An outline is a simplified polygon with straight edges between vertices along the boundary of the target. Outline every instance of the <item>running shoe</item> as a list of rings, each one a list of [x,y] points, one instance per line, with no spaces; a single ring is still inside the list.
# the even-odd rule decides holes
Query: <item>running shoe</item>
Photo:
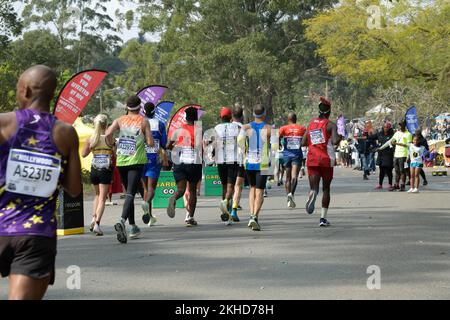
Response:
[[[288,194],[287,198],[287,202],[288,208],[292,208],[292,209],[296,207],[296,205],[294,201],[293,195],[292,194]]]
[[[103,234],[102,230],[101,230],[99,225],[96,222],[93,230],[93,231],[96,235],[97,236],[103,236]]]
[[[306,211],[309,215],[310,214],[314,213],[315,207],[315,202],[317,197],[317,193],[315,191],[311,190],[308,197],[308,200],[306,204]]]
[[[405,185],[401,185],[400,190],[402,192],[406,191]]]
[[[320,221],[319,226],[322,227],[328,227],[330,224],[328,220],[324,218],[321,218]]]
[[[119,242],[124,244],[127,243],[127,235],[126,231],[125,222],[123,219],[119,219],[121,220],[117,223],[116,223],[114,227],[117,233],[117,239]]]
[[[186,227],[190,227],[197,226],[197,222],[193,219],[195,218],[191,218],[187,220],[186,223]]]
[[[413,193],[419,193],[419,190],[416,188],[415,188],[410,192]]]
[[[152,216],[150,216],[150,221],[148,222],[148,226],[150,227],[155,225],[157,222],[157,221],[156,217]]]
[[[375,190],[379,190],[383,189],[382,186],[383,185],[377,185],[375,188]]]
[[[395,190],[394,186],[390,185],[389,186],[388,191],[392,191],[391,192]]]
[[[423,186],[427,186],[428,184],[428,182],[427,181],[423,181]]]
[[[255,216],[251,216],[250,220],[249,221],[248,227],[252,229],[254,231],[261,231],[261,230],[260,226],[258,222],[258,218]]]
[[[409,193],[413,192],[414,188],[411,188],[406,192]]]
[[[268,194],[266,189],[265,188],[263,196],[264,198],[268,197]]]
[[[237,211],[236,209],[232,209],[231,214],[231,219],[235,222],[239,222],[240,220],[238,216]]]
[[[221,216],[220,216],[222,221],[225,222],[230,220],[230,214],[228,210],[228,201],[226,200],[222,200],[220,203],[220,209],[222,212]]]
[[[400,190],[400,188],[398,184],[395,184],[393,188],[395,189],[393,190]]]
[[[173,195],[169,200],[169,204],[167,209],[167,213],[170,218],[174,218],[175,216],[176,199]]]
[[[142,220],[144,224],[148,224],[150,221],[151,216],[150,215],[149,208],[149,204],[146,202],[142,202],[141,205],[141,207],[144,212],[143,217],[142,215]]]
[[[130,235],[130,239],[136,239],[141,235],[141,231],[138,226],[134,225],[131,228]]]
[[[242,210],[242,207],[239,205],[238,204],[237,210],[240,211]]]
[[[90,227],[89,231],[90,229],[90,232],[93,232],[96,222],[94,217],[92,221],[91,222]]]

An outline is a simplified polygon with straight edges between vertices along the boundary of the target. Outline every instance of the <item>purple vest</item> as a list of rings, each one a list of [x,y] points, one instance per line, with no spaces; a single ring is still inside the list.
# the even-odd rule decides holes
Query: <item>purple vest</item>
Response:
[[[15,134],[0,147],[0,236],[36,236],[55,237],[57,223],[55,214],[59,190],[63,178],[63,174],[67,161],[61,154],[53,141],[52,132],[56,119],[53,115],[28,109],[16,111],[17,129]]]

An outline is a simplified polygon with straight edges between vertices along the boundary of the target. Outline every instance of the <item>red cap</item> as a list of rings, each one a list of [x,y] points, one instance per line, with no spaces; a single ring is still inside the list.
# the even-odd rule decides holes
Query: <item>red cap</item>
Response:
[[[330,107],[331,107],[331,102],[325,98],[324,97],[320,97],[320,100],[322,104],[327,106]]]
[[[230,117],[232,116],[232,110],[230,108],[226,107],[222,107],[220,113],[220,117],[222,118],[227,116]]]

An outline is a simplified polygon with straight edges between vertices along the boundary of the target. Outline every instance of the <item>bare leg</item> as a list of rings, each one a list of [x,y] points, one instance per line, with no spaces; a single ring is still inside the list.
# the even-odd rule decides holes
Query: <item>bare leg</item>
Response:
[[[286,168],[286,177],[285,184],[286,194],[287,194],[291,193],[292,173],[292,166]]]
[[[23,275],[10,275],[9,280],[9,293],[8,300],[41,300],[44,296],[47,290],[50,281],[50,277],[42,279],[37,279],[33,278]]]
[[[249,198],[249,200],[250,214],[253,215],[256,213],[254,211],[255,207],[256,189],[256,187],[250,187]]]
[[[258,217],[261,209],[264,202],[264,198],[263,193],[264,195],[264,189],[255,189],[254,209],[253,214]]]
[[[198,185],[189,183],[189,194],[190,192],[188,203],[189,203],[188,208],[189,215],[192,219],[194,217],[197,201],[197,186]]]
[[[104,213],[106,200],[108,194],[109,188],[110,185],[101,184],[100,186],[99,184],[99,193],[97,207],[96,214],[95,212],[96,218],[96,222],[99,223],[100,223],[101,220]]]
[[[291,184],[290,192],[293,196],[294,195],[297,187],[298,182],[298,178],[300,170],[300,167],[297,165],[293,165],[292,167],[291,180],[290,186]]]
[[[99,185],[93,185],[94,189],[95,195],[93,203],[93,210],[92,214],[93,220],[97,221],[96,214],[98,207],[100,191]]]

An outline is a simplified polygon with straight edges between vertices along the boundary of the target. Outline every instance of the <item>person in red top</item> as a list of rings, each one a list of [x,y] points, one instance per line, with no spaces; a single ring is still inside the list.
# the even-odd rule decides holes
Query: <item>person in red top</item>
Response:
[[[174,132],[168,144],[167,149],[172,151],[172,158],[174,165],[173,173],[177,186],[177,190],[173,196],[169,199],[169,204],[167,209],[167,213],[170,218],[174,218],[175,215],[176,201],[182,197],[188,187],[189,195],[188,205],[186,208],[189,214],[185,222],[188,227],[196,226],[197,222],[193,219],[197,202],[197,184],[202,178],[202,130],[194,124],[198,119],[198,111],[195,107],[190,107],[185,110],[186,114],[186,124],[183,124],[181,128]]]
[[[306,165],[307,165],[310,185],[310,191],[306,207],[307,213],[312,214],[314,211],[316,198],[319,192],[320,180],[323,179],[322,211],[319,226],[324,227],[331,225],[326,218],[330,201],[330,188],[333,177],[333,168],[335,164],[335,146],[338,145],[341,139],[337,132],[337,126],[329,120],[331,112],[331,103],[321,96],[319,107],[319,117],[311,121],[308,127],[306,134],[303,136],[302,145],[308,147],[308,155]]]
[[[291,112],[288,116],[288,124],[279,128],[279,135],[280,143],[283,147],[283,165],[286,171],[286,181],[285,185],[287,196],[287,204],[289,208],[295,208],[294,196],[297,185],[298,178],[301,167],[303,156],[301,147],[301,143],[306,130],[304,126],[297,124],[297,118],[296,114]]]

